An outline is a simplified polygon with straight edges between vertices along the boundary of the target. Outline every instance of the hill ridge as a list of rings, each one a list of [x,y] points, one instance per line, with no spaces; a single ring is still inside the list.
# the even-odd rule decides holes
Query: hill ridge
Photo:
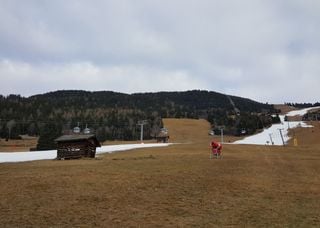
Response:
[[[272,105],[260,103],[249,99],[205,90],[194,90],[170,92],[153,92],[128,94],[110,91],[59,90],[25,98],[18,95],[0,96],[0,137],[16,137],[20,134],[40,135],[48,129],[52,131],[57,131],[55,135],[62,131],[68,131],[79,124],[82,129],[88,124],[102,142],[106,139],[135,140],[139,138],[140,130],[136,125],[139,120],[148,120],[148,124],[144,127],[144,138],[154,137],[163,125],[162,118],[178,118],[205,119],[210,122],[212,128],[225,127],[225,133],[236,134],[245,127],[248,133],[253,133],[258,129],[271,124],[273,120],[271,114],[276,111]],[[235,113],[234,104],[240,112]],[[7,125],[11,121],[10,133]],[[229,101],[231,97],[233,104]]]

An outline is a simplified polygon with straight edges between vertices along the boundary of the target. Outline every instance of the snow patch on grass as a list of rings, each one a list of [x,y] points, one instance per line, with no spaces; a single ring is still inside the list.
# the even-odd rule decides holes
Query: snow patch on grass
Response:
[[[46,151],[22,152],[1,152],[0,155],[0,163],[11,162],[21,162],[39,160],[55,159],[57,156],[57,150],[48,150]],[[170,145],[170,143],[151,143],[147,144],[132,144],[116,145],[112,145],[102,146],[101,148],[97,148],[96,154],[111,153],[119,151],[123,151],[142,148],[157,147],[164,147]]]
[[[241,140],[236,141],[232,144],[242,144],[265,145],[283,145],[284,140],[285,145],[290,139],[288,135],[289,130],[290,128],[305,127],[314,127],[310,125],[309,125],[302,121],[290,121],[288,122],[284,121],[285,116],[283,115],[278,116],[280,117],[281,123],[277,124],[273,124],[270,128],[265,129],[260,133],[245,138]],[[307,108],[299,110],[292,111],[287,114],[287,116],[298,116],[296,115],[302,116],[312,109],[319,109],[320,107],[314,107],[310,108]],[[282,140],[282,136],[283,137],[283,141]]]

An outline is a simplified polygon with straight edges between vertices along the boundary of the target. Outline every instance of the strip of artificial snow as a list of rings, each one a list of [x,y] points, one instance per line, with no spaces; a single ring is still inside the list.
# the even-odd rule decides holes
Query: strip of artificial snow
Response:
[[[307,124],[301,121],[284,122],[284,116],[279,116],[281,120],[281,123],[277,124],[273,124],[270,128],[265,129],[260,133],[245,138],[241,140],[236,141],[232,144],[243,144],[264,145],[283,145],[283,142],[287,143],[290,138],[288,135],[288,131],[290,128],[303,127],[312,127],[311,125],[307,125]],[[284,141],[282,141],[281,135],[282,133],[283,140]]]
[[[0,163],[11,162],[21,162],[38,160],[55,159],[57,156],[57,150],[48,150],[46,151],[22,152],[6,152],[0,153]],[[134,144],[114,145],[102,146],[101,148],[97,148],[96,154],[110,153],[119,151],[123,151],[141,148],[158,147],[164,147],[170,145],[169,143],[150,143],[148,144]]]
[[[270,128],[265,129],[260,133],[244,138],[244,139],[233,142],[233,144],[242,144],[265,145],[283,145],[283,142],[284,141],[285,144],[289,141],[290,137],[288,136],[288,132],[290,128],[303,127],[314,127],[310,125],[309,125],[302,121],[295,121],[285,122],[284,119],[284,115],[280,115],[279,118],[280,116],[281,123],[277,124],[273,124]],[[305,114],[309,111],[313,109],[319,109],[320,107],[310,107],[312,108],[307,108],[299,110],[289,112],[286,116],[297,116],[297,115],[301,116]],[[282,142],[282,136],[284,138]]]
[[[46,150],[48,151],[44,151],[24,152],[6,152],[0,153],[0,163],[9,162],[20,162],[37,160],[52,159],[56,158],[57,156],[57,150]]]
[[[305,115],[308,111],[315,109],[320,109],[319,105],[318,107],[312,107],[299,110],[297,110],[291,111],[286,114],[288,116],[301,116]]]
[[[132,144],[114,145],[102,146],[101,148],[97,148],[96,154],[110,153],[120,151],[124,151],[129,150],[142,148],[157,147],[164,147],[170,145],[170,143],[149,143],[145,144],[141,143],[143,144]]]

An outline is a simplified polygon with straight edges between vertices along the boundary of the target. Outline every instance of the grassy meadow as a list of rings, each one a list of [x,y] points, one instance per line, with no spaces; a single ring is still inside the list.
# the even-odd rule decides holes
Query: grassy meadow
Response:
[[[171,142],[176,143],[168,147],[141,149],[102,155],[94,159],[88,159],[57,161],[53,160],[0,164],[0,227],[320,227],[320,141],[320,123],[314,123],[315,128],[297,129],[292,133],[298,138],[299,146],[294,148],[291,141],[287,147],[269,146],[237,145],[223,144],[223,159],[209,159],[209,143],[212,137],[208,135],[209,125],[205,120],[165,119],[165,126],[169,129]],[[232,141],[235,139],[226,137],[225,142]]]

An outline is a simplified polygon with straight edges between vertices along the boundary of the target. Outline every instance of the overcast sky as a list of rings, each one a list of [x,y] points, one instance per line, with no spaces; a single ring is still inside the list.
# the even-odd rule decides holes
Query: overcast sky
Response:
[[[272,103],[295,102],[313,102],[320,101],[320,17],[320,0],[162,0],[4,0],[0,0],[0,95],[19,94],[26,96],[63,89],[102,90],[109,90],[127,93],[163,91],[178,91],[196,89],[202,89],[250,98],[258,101]]]

